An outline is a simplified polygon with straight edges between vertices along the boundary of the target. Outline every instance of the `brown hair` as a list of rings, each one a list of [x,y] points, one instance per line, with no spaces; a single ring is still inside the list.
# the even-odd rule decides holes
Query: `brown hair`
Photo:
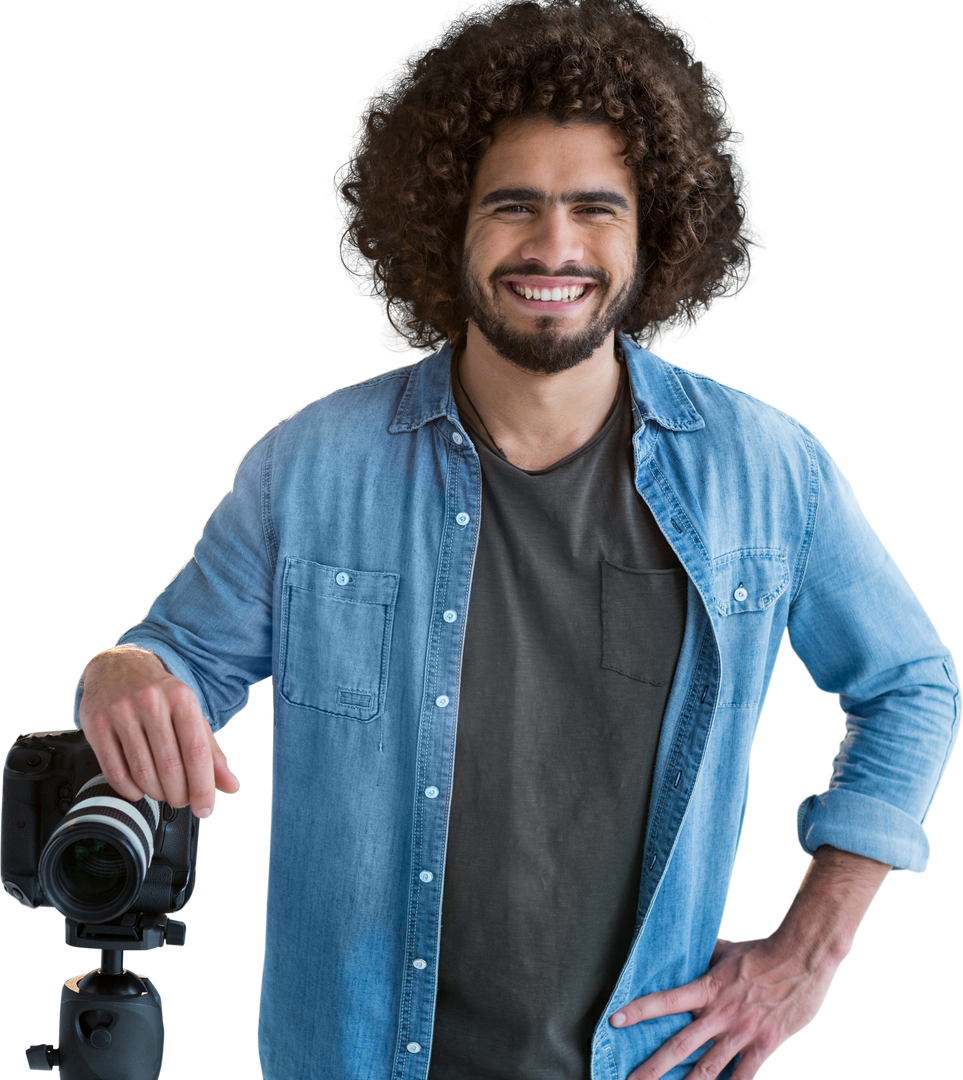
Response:
[[[542,113],[560,123],[578,119],[609,122],[618,130],[639,194],[639,257],[644,276],[640,297],[618,329],[637,340],[650,338],[662,325],[693,321],[713,298],[742,286],[749,266],[740,170],[726,145],[733,140],[719,87],[693,58],[681,36],[631,0],[528,0],[466,14],[448,29],[437,45],[409,64],[395,87],[373,99],[363,117],[359,145],[339,180],[347,224],[341,246],[357,253],[344,263],[355,273],[371,273],[374,292],[384,298],[390,323],[415,348],[461,337],[467,317],[458,295],[458,265],[474,173],[499,121]]]

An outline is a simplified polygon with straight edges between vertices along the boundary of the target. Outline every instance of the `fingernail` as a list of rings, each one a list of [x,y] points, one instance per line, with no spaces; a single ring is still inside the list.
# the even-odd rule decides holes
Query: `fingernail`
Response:
[[[195,811],[195,816],[199,818],[204,818],[209,817],[213,810],[209,807],[203,807]]]
[[[611,1023],[617,1027],[624,1025],[626,1022],[627,1016],[622,1012],[618,1012],[611,1017]]]

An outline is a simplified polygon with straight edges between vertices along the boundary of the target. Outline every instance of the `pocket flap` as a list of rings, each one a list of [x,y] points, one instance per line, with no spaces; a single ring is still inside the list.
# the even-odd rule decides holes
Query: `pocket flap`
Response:
[[[330,599],[390,606],[395,601],[399,580],[398,573],[361,571],[347,567],[331,566],[295,558],[287,558],[285,569],[285,584],[313,592]]]
[[[738,549],[713,559],[713,574],[715,598],[719,613],[723,616],[744,612],[762,610],[770,606],[785,590],[789,582],[789,572],[787,558],[783,548]]]

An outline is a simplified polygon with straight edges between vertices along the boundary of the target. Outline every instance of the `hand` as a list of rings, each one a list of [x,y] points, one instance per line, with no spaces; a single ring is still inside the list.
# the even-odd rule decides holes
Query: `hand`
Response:
[[[109,785],[124,798],[135,802],[145,794],[179,808],[189,803],[196,817],[206,817],[213,811],[215,788],[231,794],[240,788],[202,713],[195,693],[185,684],[170,674],[156,655],[144,649],[122,646],[97,655],[85,668],[79,721]]]
[[[692,1076],[705,1080],[715,1078],[737,1054],[743,1054],[731,1080],[751,1080],[763,1062],[783,1041],[806,1025],[819,1009],[839,961],[826,957],[813,966],[778,933],[764,940],[733,943],[720,939],[717,943],[706,974],[684,986],[639,997],[620,1010],[626,1017],[624,1026],[655,1017],[690,1012],[695,1018],[630,1074],[627,1080],[657,1080],[712,1038],[713,1044],[692,1069]]]

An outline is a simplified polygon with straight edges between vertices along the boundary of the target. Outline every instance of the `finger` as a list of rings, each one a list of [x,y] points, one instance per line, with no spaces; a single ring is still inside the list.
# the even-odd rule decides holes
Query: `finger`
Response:
[[[772,1060],[774,1054],[751,1054],[747,1051],[743,1051],[740,1061],[733,1071],[732,1080],[756,1080],[760,1073]]]
[[[651,993],[633,1000],[610,1017],[610,1023],[615,1027],[621,1027],[637,1023],[651,1018],[682,1013],[704,1008],[709,1001],[709,984],[704,976],[692,982],[676,988]]]
[[[161,797],[174,807],[184,807],[189,801],[189,793],[185,768],[169,710],[165,707],[163,712],[157,714],[145,727],[160,785]]]
[[[111,729],[91,726],[89,730],[85,730],[85,734],[97,760],[99,766],[107,782],[121,797],[133,802],[139,801],[144,794],[130,775],[121,743]]]
[[[653,1080],[657,1077],[663,1077],[683,1062],[711,1039],[715,1039],[719,1032],[693,1024],[689,1024],[663,1043],[660,1048],[628,1076],[627,1080]],[[726,1056],[718,1050],[719,1043],[715,1042],[704,1054],[692,1072],[693,1077],[697,1068],[698,1076],[715,1077],[732,1061],[735,1051]]]
[[[158,751],[163,745],[163,724],[159,725],[155,718],[146,723],[138,717],[127,724],[119,724],[113,729],[123,746],[126,765],[134,782],[146,795],[161,802],[169,794],[163,773],[164,755]]]
[[[234,793],[239,789],[240,785],[238,778],[231,771],[227,764],[226,756],[219,746],[212,731],[208,725],[209,741],[213,759],[215,783],[216,788],[226,793]]]
[[[730,1040],[723,1042],[717,1040],[698,1060],[692,1067],[692,1075],[711,1077],[718,1077],[720,1073],[732,1060],[738,1052],[736,1049],[729,1050]]]
[[[170,692],[171,707],[171,717],[186,775],[192,812],[199,818],[208,817],[213,810],[215,795],[213,757],[208,735],[210,729],[200,710],[192,691],[185,685],[182,690],[175,689]]]

